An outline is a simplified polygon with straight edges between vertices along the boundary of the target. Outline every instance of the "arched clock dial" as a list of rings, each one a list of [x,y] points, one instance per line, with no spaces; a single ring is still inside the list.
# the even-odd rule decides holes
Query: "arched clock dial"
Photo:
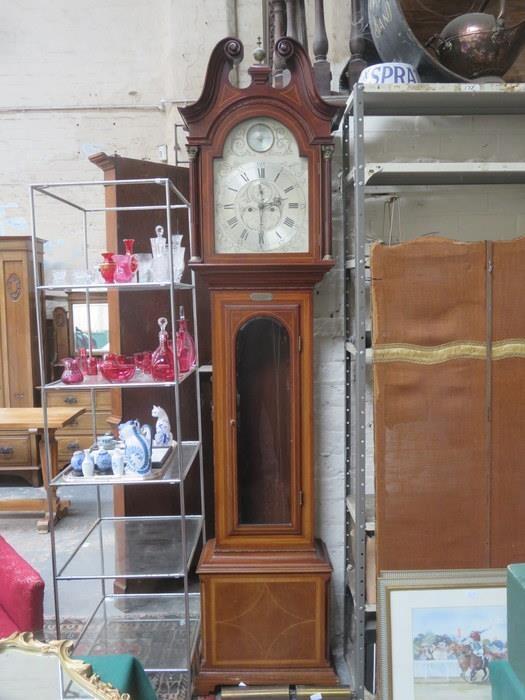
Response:
[[[309,246],[308,223],[308,170],[307,159],[299,155],[298,146],[291,132],[275,119],[261,118],[248,120],[238,125],[231,131],[226,140],[222,158],[216,159],[214,165],[215,217],[215,253],[265,253],[308,252]]]

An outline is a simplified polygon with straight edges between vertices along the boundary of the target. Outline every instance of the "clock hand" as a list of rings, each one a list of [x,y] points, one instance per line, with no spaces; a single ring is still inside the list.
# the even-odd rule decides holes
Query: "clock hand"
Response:
[[[264,230],[263,223],[264,207],[265,207],[264,203],[260,202],[258,206],[259,210],[259,245],[261,249],[264,247]]]
[[[263,207],[265,208],[269,206],[280,206],[287,198],[278,197],[274,197],[274,199],[268,202],[263,203]]]

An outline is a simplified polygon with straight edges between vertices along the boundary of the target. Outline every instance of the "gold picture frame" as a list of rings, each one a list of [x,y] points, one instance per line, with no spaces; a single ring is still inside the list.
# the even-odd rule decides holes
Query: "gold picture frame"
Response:
[[[98,700],[131,700],[129,693],[122,693],[110,684],[102,680],[98,675],[94,673],[91,665],[79,659],[73,659],[71,655],[74,644],[71,640],[54,640],[47,642],[43,642],[34,638],[31,632],[22,632],[13,634],[0,640],[0,654],[10,649],[18,650],[30,654],[55,656],[61,668],[69,679],[85,690],[94,698]]]
[[[378,580],[378,670],[381,698],[385,700],[432,700],[434,693],[443,692],[437,685],[447,684],[446,697],[450,700],[463,697],[460,686],[464,683],[477,684],[479,694],[473,693],[472,697],[486,698],[486,684],[490,698],[490,684],[488,680],[488,663],[478,670],[473,667],[463,668],[464,644],[475,645],[476,637],[472,635],[478,627],[480,632],[492,639],[494,629],[501,631],[500,641],[506,645],[506,571],[502,569],[402,571],[383,571]],[[481,639],[482,660],[486,656],[485,645],[489,640]]]

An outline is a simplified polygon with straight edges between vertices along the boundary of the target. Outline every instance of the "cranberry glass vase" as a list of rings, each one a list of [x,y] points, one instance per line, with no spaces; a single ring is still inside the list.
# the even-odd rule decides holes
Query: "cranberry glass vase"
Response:
[[[179,327],[176,336],[176,349],[178,365],[180,373],[185,373],[191,370],[196,365],[196,352],[194,339],[188,331],[187,324],[185,317],[184,309],[181,305],[179,312]]]
[[[138,268],[138,261],[136,257],[133,252],[134,248],[135,239],[122,239],[125,247],[125,252],[130,258],[130,265],[132,273],[135,274]]]
[[[173,381],[175,375],[173,350],[169,341],[169,337],[166,328],[168,322],[166,318],[162,317],[158,319],[158,324],[160,328],[159,337],[159,347],[153,352],[151,360],[151,370],[153,379],[160,381]]]
[[[114,283],[114,276],[116,267],[116,263],[113,259],[113,253],[107,252],[101,254],[104,260],[104,261],[99,267],[100,272],[105,282],[110,283]]]
[[[131,267],[131,256],[127,255],[114,255],[113,258],[116,264],[116,268],[114,276],[114,281],[123,283],[130,282],[133,277],[133,273]]]

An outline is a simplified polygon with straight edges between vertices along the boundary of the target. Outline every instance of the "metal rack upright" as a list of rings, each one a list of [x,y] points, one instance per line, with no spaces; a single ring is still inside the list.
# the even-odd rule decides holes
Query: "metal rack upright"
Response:
[[[140,658],[147,671],[183,672],[190,676],[187,688],[191,689],[191,669],[199,635],[199,594],[190,592],[188,575],[199,541],[206,542],[200,387],[198,364],[198,333],[195,276],[191,271],[191,284],[174,282],[171,216],[173,210],[184,211],[191,231],[190,203],[168,178],[49,183],[31,185],[30,196],[33,251],[37,241],[37,216],[36,195],[48,197],[81,213],[82,223],[84,272],[89,273],[94,263],[90,258],[88,215],[96,212],[143,211],[158,211],[165,216],[169,262],[169,281],[104,284],[90,281],[87,275],[85,283],[44,284],[35,261],[34,268],[42,402],[48,471],[48,505],[52,513],[52,490],[60,486],[96,486],[96,518],[69,558],[58,568],[54,519],[50,523],[53,589],[57,635],[60,639],[60,616],[59,583],[63,581],[84,580],[100,581],[100,597],[76,641],[75,654],[88,654],[93,644],[98,643],[98,653],[119,653],[118,642],[111,636],[112,648],[104,649],[105,632],[111,624],[134,622],[139,630],[152,621],[170,630],[162,659]],[[171,387],[175,414],[175,447],[162,476],[146,480],[115,477],[114,484],[178,485],[180,516],[110,517],[102,515],[100,490],[102,486],[98,477],[67,479],[67,469],[55,476],[51,472],[51,458],[47,414],[49,393],[68,390],[89,392],[94,443],[97,435],[95,410],[97,390],[105,389],[135,390],[146,387]],[[58,381],[46,382],[46,361],[44,345],[45,309],[46,294],[73,291],[84,293],[87,312],[88,337],[92,338],[90,295],[105,289],[118,290],[118,294],[147,293],[151,290],[163,290],[168,294],[172,333],[176,327],[176,302],[182,294],[190,294],[193,311],[193,331],[197,355],[197,367],[182,375],[175,361],[175,380],[160,382],[150,380],[110,383],[98,377],[88,377],[84,383],[71,386]],[[74,191],[94,187],[131,187],[148,184],[164,191],[163,203],[159,205],[131,206],[84,206],[75,199],[63,195],[64,187]],[[106,586],[111,580],[178,579],[183,581],[183,592],[141,593],[110,593]],[[196,440],[182,440],[180,387],[183,381],[195,381]],[[200,514],[186,514],[185,480],[197,461],[200,496]],[[98,562],[85,552],[98,547]],[[123,541],[127,543],[123,554],[118,544]]]

